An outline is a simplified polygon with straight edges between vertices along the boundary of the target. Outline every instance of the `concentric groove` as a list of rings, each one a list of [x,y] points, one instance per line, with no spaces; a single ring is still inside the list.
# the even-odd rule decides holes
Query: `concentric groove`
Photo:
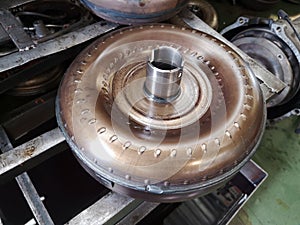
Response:
[[[78,56],[67,71],[59,92],[57,106],[58,124],[68,123],[68,127],[60,126],[66,138],[85,169],[97,178],[102,177],[115,183],[114,190],[134,196],[159,201],[178,201],[200,194],[220,185],[236,172],[249,158],[254,153],[257,143],[261,136],[265,119],[264,104],[260,90],[252,74],[245,65],[243,61],[230,47],[205,33],[168,25],[149,25],[122,29],[99,39]],[[151,51],[160,46],[166,46],[174,48],[182,54],[186,63],[183,75],[186,83],[192,78],[196,92],[192,92],[190,87],[183,83],[181,96],[174,103],[162,106],[145,100],[139,88],[145,79],[144,65]],[[195,105],[189,108],[177,104],[188,96],[194,99],[190,103]],[[71,76],[75,73],[79,82],[75,82]],[[201,107],[197,106],[201,101],[208,101]],[[82,147],[86,150],[82,152],[78,146]],[[128,106],[123,108],[124,100]],[[199,111],[193,112],[198,107]]]

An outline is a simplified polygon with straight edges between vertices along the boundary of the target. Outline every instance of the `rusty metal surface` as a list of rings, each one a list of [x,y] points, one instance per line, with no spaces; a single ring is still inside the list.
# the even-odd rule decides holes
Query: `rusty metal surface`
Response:
[[[26,171],[24,172],[15,178],[15,179],[19,186],[27,202],[30,207],[35,218],[38,224],[42,225],[43,224],[47,224],[51,225],[54,224],[44,205],[37,192],[37,191],[32,183],[30,178]],[[11,151],[13,148],[11,143],[5,131],[1,126],[0,128],[0,137],[1,139],[0,148],[3,153]]]
[[[28,50],[35,47],[35,45],[28,34],[24,31],[22,23],[15,17],[13,15],[10,11],[4,9],[0,9],[0,23],[1,25],[10,37],[13,42],[20,51]]]
[[[32,140],[25,143],[11,150],[0,155],[0,176],[21,165],[27,161],[30,160],[46,151],[52,147],[64,141],[64,137],[58,127],[52,130],[37,137]]]
[[[96,23],[77,30],[61,36],[40,44],[36,46],[36,48],[26,51],[13,53],[4,57],[0,57],[0,73],[8,70],[25,64],[33,60],[37,59],[53,54],[60,52],[77,45],[85,42],[100,35],[112,30],[116,28],[119,25],[115,24],[101,21]]]
[[[57,103],[57,114],[58,122],[69,144],[85,169],[110,189],[139,198],[149,199],[153,201],[177,201],[203,194],[219,186],[239,170],[253,154],[263,132],[265,120],[265,104],[258,84],[246,63],[231,47],[206,33],[163,24],[126,28],[112,33],[98,40],[78,56],[67,71],[58,94]],[[168,46],[178,49],[184,58],[185,64],[181,86],[181,94],[174,103],[165,105],[147,101],[142,89],[145,78],[145,64],[149,55],[158,46]],[[208,100],[209,108],[205,107]]]
[[[92,12],[101,17],[109,21],[116,22],[122,24],[140,24],[152,22],[158,22],[166,20],[173,16],[181,10],[186,4],[188,0],[154,0],[150,1],[144,0],[130,0],[118,1],[96,0],[82,0],[82,3],[86,5]]]

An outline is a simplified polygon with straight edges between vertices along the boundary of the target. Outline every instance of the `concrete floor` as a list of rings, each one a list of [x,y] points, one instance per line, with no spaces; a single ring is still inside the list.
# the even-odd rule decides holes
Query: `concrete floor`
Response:
[[[231,225],[300,225],[300,134],[296,134],[294,131],[300,121],[299,117],[293,117],[276,123],[266,129],[262,142],[254,157],[254,161],[260,165],[269,175],[265,182],[258,189],[246,204],[229,224]],[[291,16],[296,17],[300,15],[300,5],[291,4],[286,1],[282,1],[268,10],[261,12],[246,9],[237,1],[237,5],[232,5],[232,1],[226,0],[211,0],[210,2],[217,11],[219,19],[219,30],[234,22],[240,15],[259,16],[269,18],[277,18],[276,15],[279,9],[283,9]]]
[[[293,117],[279,122],[272,126],[266,129],[262,142],[254,157],[254,161],[258,163],[269,175],[265,182],[263,183],[229,225],[299,225],[300,223],[300,135],[295,133],[294,131],[300,121],[299,117]]]

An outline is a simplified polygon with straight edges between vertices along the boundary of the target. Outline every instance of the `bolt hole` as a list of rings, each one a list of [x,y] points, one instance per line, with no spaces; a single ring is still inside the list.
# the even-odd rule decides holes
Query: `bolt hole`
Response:
[[[297,115],[299,115],[300,113],[300,109],[294,109],[294,113]]]
[[[142,7],[143,7],[147,4],[143,1],[145,0],[140,0],[139,2],[139,6]]]

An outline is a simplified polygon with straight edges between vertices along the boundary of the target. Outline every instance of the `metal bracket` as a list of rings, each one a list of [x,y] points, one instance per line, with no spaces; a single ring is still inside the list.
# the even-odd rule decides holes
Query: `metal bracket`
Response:
[[[59,128],[56,128],[35,138],[15,148],[11,149],[11,150],[0,155],[0,178],[6,173],[12,170],[39,155],[45,152],[54,146],[64,141],[65,139],[61,132],[60,133]]]
[[[274,23],[272,23],[270,27],[272,31],[288,45],[295,55],[299,63],[300,61],[300,51],[299,53],[300,45],[300,41],[295,34],[295,28],[291,27],[291,26],[287,21],[283,20],[279,20]]]
[[[0,58],[0,73],[17,67],[25,64],[33,60],[37,59],[57,53],[61,52],[67,49],[85,42],[100,35],[110,31],[118,27],[120,25],[113,23],[100,21],[96,23],[66,34],[48,41],[38,44],[36,48],[25,51],[13,53],[7,56]]]
[[[51,218],[41,199],[30,178],[26,171],[22,173],[15,178],[28,204],[31,209],[34,216],[37,222],[41,225],[43,224],[54,225],[54,223]],[[9,139],[4,129],[0,126],[0,132],[1,142],[0,144],[2,152],[10,153],[11,150],[13,150],[12,144],[11,144]]]
[[[24,31],[23,26],[20,21],[18,21],[16,17],[9,11],[4,9],[0,9],[0,23],[11,39],[19,50],[20,51],[28,50],[33,48],[36,46],[35,45],[28,34]]]
[[[84,210],[79,214],[70,220],[66,225],[72,225],[93,224],[115,224],[118,222],[128,214],[138,207],[143,201],[134,199],[129,197],[118,194],[114,192],[110,192],[110,193],[106,195],[88,208]]]
[[[220,40],[228,45],[243,58],[246,63],[250,68],[258,79],[262,81],[261,87],[266,100],[267,100],[276,93],[278,93],[286,87],[286,84],[276,77],[270,72],[234,45],[222,36],[221,34],[214,30],[199,18],[187,9],[185,9],[179,14],[185,22],[187,24],[192,28],[209,34]]]

